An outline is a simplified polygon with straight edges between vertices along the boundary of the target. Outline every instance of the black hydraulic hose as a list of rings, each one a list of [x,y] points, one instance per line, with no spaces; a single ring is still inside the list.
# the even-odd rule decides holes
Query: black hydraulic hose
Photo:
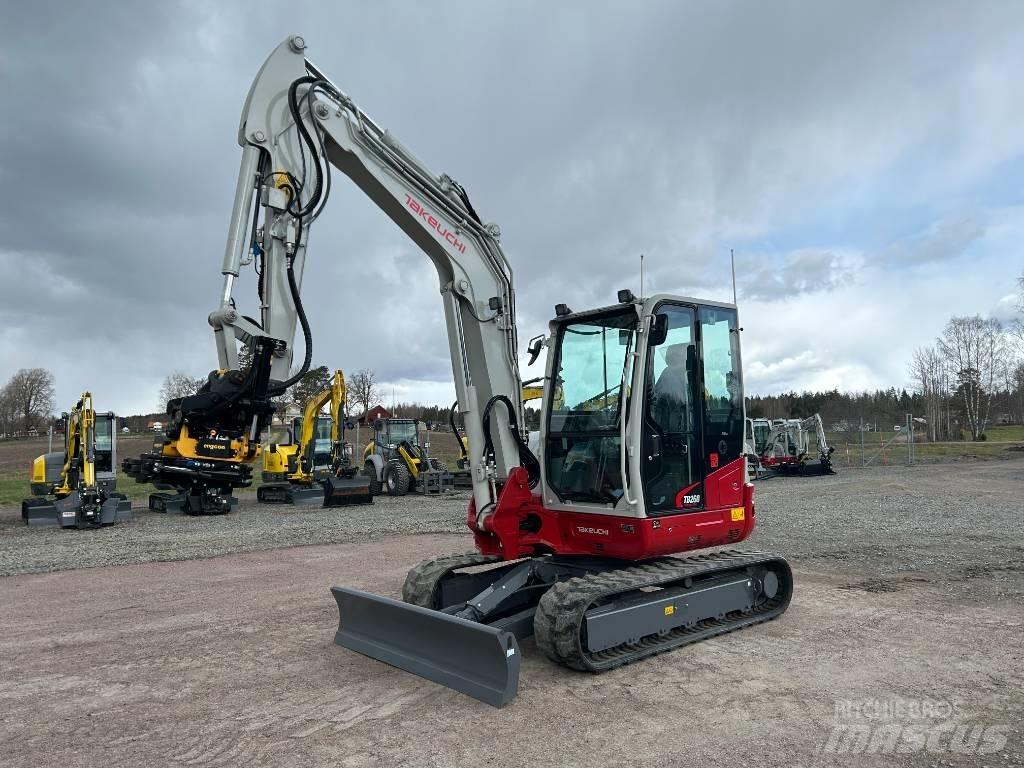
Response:
[[[509,428],[518,448],[520,465],[526,469],[529,477],[529,487],[533,488],[539,483],[541,470],[540,464],[537,458],[530,450],[519,431],[515,407],[507,396],[498,394],[489,399],[483,411],[482,423],[485,439],[485,454],[490,462],[494,457],[494,448],[490,430],[490,413],[495,403],[500,402],[504,404],[508,414]]]
[[[463,441],[463,437],[459,430],[455,420],[455,415],[459,401],[455,401],[451,407],[449,415],[449,423],[453,433],[457,441],[462,459],[468,459],[468,452]]]
[[[472,217],[478,224],[482,224],[482,221],[472,205],[467,192],[465,190],[461,185],[453,181],[452,183],[459,197]]]
[[[295,241],[296,251],[302,246],[303,218],[311,213],[318,212],[318,205],[326,200],[324,180],[324,170],[319,159],[318,148],[307,130],[299,112],[297,89],[304,84],[309,84],[311,90],[326,81],[307,75],[292,82],[288,92],[288,105],[300,137],[300,150],[303,143],[308,147],[316,172],[316,184],[306,204],[302,205],[299,199],[299,190],[304,184],[300,184],[289,175],[289,181],[293,191],[288,203],[288,210],[297,219],[297,231]],[[303,305],[294,272],[294,253],[287,261],[287,275],[289,290],[303,333],[305,352],[303,363],[298,372],[284,381],[268,389],[268,394],[273,397],[281,395],[290,387],[299,382],[310,369],[312,360],[312,338],[311,329]],[[329,181],[326,189],[329,190]]]
[[[310,135],[300,115],[297,94],[298,87],[307,83],[312,88],[321,81],[311,76],[295,79],[291,84],[288,93],[288,106],[301,140],[309,150],[316,172],[316,183],[312,194],[304,207],[296,198],[289,202],[289,211],[295,216],[300,218],[308,215],[316,210],[321,197],[324,181],[324,172],[318,154],[318,147]],[[296,208],[290,207],[293,202],[300,205]]]
[[[282,395],[290,387],[300,381],[310,368],[312,359],[312,333],[303,306],[295,278],[293,266],[289,259],[287,274],[289,288],[303,333],[305,349],[304,361],[299,371],[287,380],[268,389],[271,397]]]
[[[258,295],[262,304],[264,291],[262,247],[257,242],[257,235],[259,215],[261,205],[259,184],[257,184],[254,200],[252,216],[252,222],[249,247],[252,255],[256,262],[255,270],[258,276]],[[265,163],[263,157],[261,156],[260,166],[257,173],[257,179],[261,180],[263,176],[263,167]]]

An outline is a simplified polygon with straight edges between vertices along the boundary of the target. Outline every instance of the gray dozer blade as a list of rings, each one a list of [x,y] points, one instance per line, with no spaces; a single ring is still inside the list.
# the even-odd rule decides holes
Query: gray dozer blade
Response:
[[[363,475],[356,475],[348,478],[344,477],[329,476],[323,482],[323,507],[337,507],[342,506],[373,503],[373,498],[370,491],[369,478]]]
[[[517,694],[521,653],[513,633],[444,613],[344,587],[331,587],[339,609],[339,627],[334,640],[337,644],[448,687],[496,707],[502,707]]]
[[[80,514],[81,498],[77,490],[63,498],[53,501],[42,499],[33,499],[25,500],[22,505],[22,518],[28,526],[58,526],[64,528],[88,528],[97,525],[105,526],[133,520],[131,501],[119,494],[115,494],[105,499],[101,506],[99,518],[90,522],[84,519]]]

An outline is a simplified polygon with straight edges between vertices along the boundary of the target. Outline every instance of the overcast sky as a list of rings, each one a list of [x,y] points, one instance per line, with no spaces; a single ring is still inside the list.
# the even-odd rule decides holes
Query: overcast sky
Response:
[[[638,288],[638,253],[646,253],[645,289],[730,300],[729,249],[736,251],[748,393],[832,387],[848,390],[907,385],[906,362],[913,349],[932,340],[952,313],[1010,316],[1015,277],[1024,272],[1024,98],[1024,3],[771,2],[265,2],[5,3],[0,21],[0,380],[22,367],[47,366],[56,376],[59,411],[89,387],[100,407],[126,414],[156,410],[160,380],[174,368],[201,376],[217,364],[207,319],[221,291],[220,268],[239,158],[236,127],[248,86],[267,54],[291,32],[305,36],[311,60],[435,171],[461,181],[484,220],[497,222],[516,275],[521,340],[542,332],[558,301],[579,309],[612,302],[618,287]],[[436,274],[427,259],[343,177],[337,174],[330,206],[313,231],[303,296],[314,332],[314,362],[347,371],[374,367],[399,400],[448,403],[453,391]],[[251,273],[239,290],[255,292]]]

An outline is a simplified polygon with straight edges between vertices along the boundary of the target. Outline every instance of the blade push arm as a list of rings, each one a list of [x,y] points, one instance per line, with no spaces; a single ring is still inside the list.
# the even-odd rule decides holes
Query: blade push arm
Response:
[[[280,382],[291,369],[296,325],[303,325],[308,362],[310,338],[299,295],[311,226],[324,209],[330,189],[330,166],[343,172],[420,247],[436,268],[444,306],[455,387],[467,428],[477,509],[483,509],[492,502],[491,479],[503,480],[519,464],[520,444],[508,427],[513,420],[522,425],[512,270],[499,245],[499,229],[480,220],[462,187],[446,175],[435,175],[367,115],[304,57],[305,42],[295,35],[279,45],[263,65],[247,96],[238,135],[242,159],[223,267],[224,288],[220,307],[210,315],[222,368],[237,366],[237,345],[265,335],[276,341],[272,377]],[[241,266],[257,259],[260,273],[260,321],[238,313],[231,293]],[[493,408],[491,435],[484,435],[484,412],[498,396],[506,399],[506,408]],[[485,447],[493,457],[493,466],[484,466]]]

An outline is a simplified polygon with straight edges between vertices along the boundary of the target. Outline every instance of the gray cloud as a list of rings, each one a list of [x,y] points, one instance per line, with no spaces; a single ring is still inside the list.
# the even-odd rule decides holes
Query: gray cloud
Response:
[[[854,265],[833,252],[808,249],[803,249],[779,256],[756,255],[739,260],[737,281],[741,288],[741,295],[745,298],[768,301],[779,300],[802,293],[833,290],[852,281],[855,273]]]
[[[985,235],[986,226],[979,216],[969,213],[958,213],[941,219],[930,225],[926,231],[895,244],[884,252],[879,259],[887,265],[894,267],[919,265],[945,262],[962,256],[979,240]]]
[[[466,185],[481,215],[502,225],[504,247],[516,268],[522,339],[544,329],[555,302],[581,307],[609,302],[619,287],[637,287],[638,253],[647,253],[648,288],[728,297],[728,266],[722,257],[733,240],[791,230],[843,189],[887,172],[927,139],[941,144],[958,178],[1021,150],[1017,133],[987,145],[985,126],[1015,121],[1020,100],[1000,97],[1020,78],[979,77],[996,61],[1001,71],[1024,72],[1018,35],[1024,9],[1012,3],[971,7],[876,3],[681,4],[665,3],[363,4],[250,2],[126,4],[36,2],[6,9],[0,36],[0,71],[7,108],[0,120],[0,178],[6,192],[0,214],[1,379],[20,366],[48,365],[56,371],[61,399],[91,386],[104,406],[132,412],[154,405],[160,378],[174,367],[200,374],[214,365],[212,337],[204,320],[220,294],[219,268],[238,160],[235,131],[246,89],[265,55],[289,32],[304,33],[314,61],[437,172],[446,171]],[[388,381],[426,381],[433,392],[451,377],[435,278],[428,264],[379,211],[347,184],[338,183],[329,210],[313,232],[305,296],[315,333],[315,361],[348,369],[375,367]],[[839,242],[829,252],[798,248],[761,266],[755,284],[774,286],[764,300],[850,285]],[[240,283],[252,308],[254,279],[248,273]],[[955,243],[957,231],[937,232],[937,242]],[[783,356],[801,359],[798,339]]]

